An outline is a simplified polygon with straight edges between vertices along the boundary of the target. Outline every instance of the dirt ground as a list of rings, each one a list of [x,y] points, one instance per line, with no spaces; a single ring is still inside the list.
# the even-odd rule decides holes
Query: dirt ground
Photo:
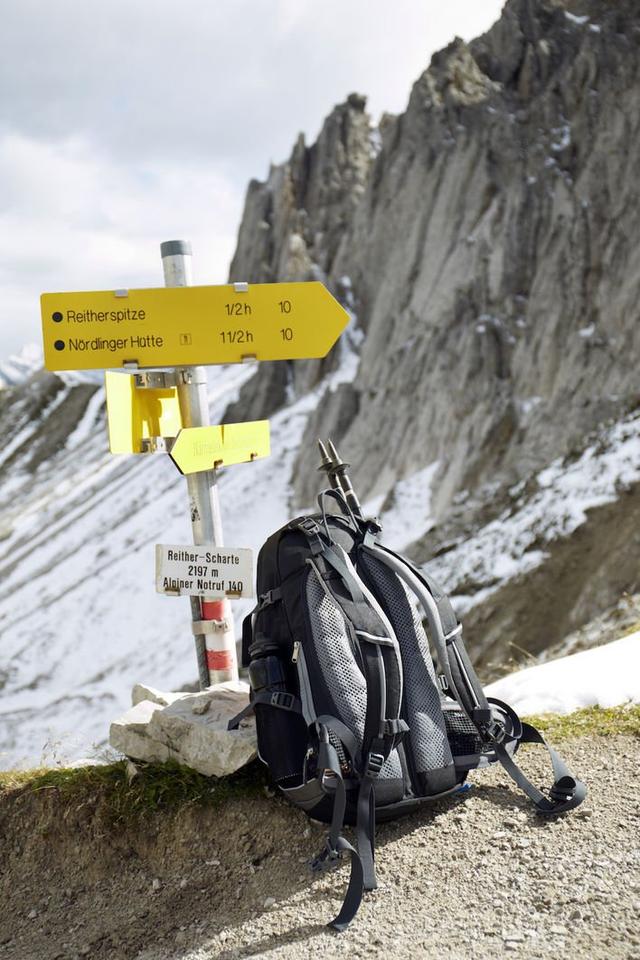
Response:
[[[494,958],[509,953],[522,958],[572,957],[640,959],[640,796],[636,782],[640,768],[640,740],[629,737],[579,739],[561,746],[575,773],[588,783],[590,796],[580,809],[555,822],[539,818],[500,768],[476,773],[469,793],[442,801],[406,819],[378,827],[378,890],[366,895],[360,913],[346,933],[336,934],[325,926],[339,908],[347,877],[347,867],[316,879],[306,865],[322,846],[326,830],[276,797],[241,798],[216,811],[187,806],[174,816],[153,815],[142,828],[106,829],[93,798],[65,814],[55,790],[39,794],[5,795],[0,802],[0,956],[5,960],[47,960],[89,957],[98,960],[227,960],[252,957],[307,958],[313,951],[327,960],[338,957]],[[526,761],[541,783],[550,779],[531,751]]]

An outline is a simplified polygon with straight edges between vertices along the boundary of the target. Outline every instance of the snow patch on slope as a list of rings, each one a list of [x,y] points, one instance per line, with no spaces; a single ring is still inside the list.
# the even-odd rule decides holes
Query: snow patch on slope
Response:
[[[36,371],[42,367],[43,357],[42,346],[33,343],[25,345],[19,354],[9,356],[7,360],[3,361],[0,365],[0,390],[17,385],[23,382]]]
[[[559,459],[537,475],[535,492],[528,497],[522,484],[511,491],[516,503],[473,536],[425,566],[444,586],[454,599],[456,611],[461,615],[490,596],[509,580],[522,575],[541,564],[548,555],[546,549],[554,540],[566,537],[586,521],[588,510],[616,500],[621,492],[640,480],[640,415],[636,413],[606,430],[601,437],[572,462]],[[477,586],[473,593],[468,588]]]
[[[631,702],[640,703],[640,631],[608,644],[519,671],[490,684],[486,689],[487,694],[509,703],[521,715],[551,712],[565,714],[580,708],[592,706],[611,707]]]
[[[435,461],[423,469],[400,481],[395,485],[390,506],[381,513],[378,518],[383,528],[382,537],[386,546],[401,551],[417,540],[432,528],[434,521],[431,513],[432,485],[439,466],[439,461]],[[384,494],[367,502],[363,509],[365,516],[377,516],[386,498]]]

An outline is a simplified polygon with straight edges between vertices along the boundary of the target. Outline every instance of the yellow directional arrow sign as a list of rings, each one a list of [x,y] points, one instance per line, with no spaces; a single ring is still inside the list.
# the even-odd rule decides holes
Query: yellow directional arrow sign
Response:
[[[179,433],[170,451],[170,456],[182,474],[190,474],[239,463],[250,461],[270,455],[270,433],[269,420],[214,426],[183,428]]]
[[[45,364],[48,370],[103,369],[129,367],[165,367],[236,363],[248,360],[277,360],[321,357],[326,355],[348,323],[349,315],[321,283],[313,282],[176,287],[96,292],[46,293],[41,298]]]

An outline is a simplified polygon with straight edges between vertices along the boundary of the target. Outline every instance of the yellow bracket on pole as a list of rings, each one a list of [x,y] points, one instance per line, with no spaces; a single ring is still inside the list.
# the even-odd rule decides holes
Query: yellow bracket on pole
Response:
[[[183,427],[176,386],[153,388],[136,386],[135,375],[106,371],[105,378],[107,411],[110,451],[115,454],[138,454],[164,448],[164,444],[157,442],[162,438],[175,438]]]

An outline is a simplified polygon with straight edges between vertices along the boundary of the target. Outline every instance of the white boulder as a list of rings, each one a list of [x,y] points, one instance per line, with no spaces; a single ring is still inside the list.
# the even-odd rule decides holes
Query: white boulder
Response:
[[[249,686],[242,681],[227,681],[197,693],[166,693],[138,684],[133,688],[132,697],[135,705],[110,725],[110,745],[132,759],[153,762],[162,762],[172,759],[205,775],[220,777],[234,772],[254,759],[257,754],[257,743],[253,716],[243,720],[237,730],[227,731],[227,722],[249,703]]]

